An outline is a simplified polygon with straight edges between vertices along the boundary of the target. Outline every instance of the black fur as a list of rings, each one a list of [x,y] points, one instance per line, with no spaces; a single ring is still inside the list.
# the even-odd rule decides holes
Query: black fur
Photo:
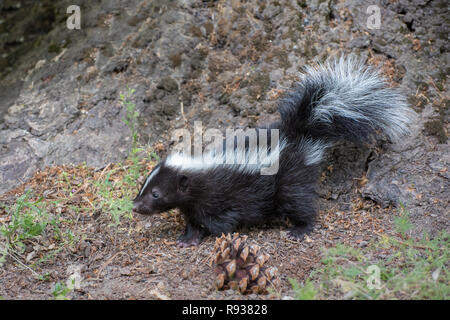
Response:
[[[319,166],[323,150],[337,139],[346,139],[359,144],[367,142],[375,134],[375,130],[384,129],[391,132],[404,130],[403,119],[400,114],[391,121],[388,115],[383,119],[384,112],[389,111],[393,116],[406,110],[402,97],[386,86],[382,79],[375,81],[365,78],[378,76],[360,67],[352,68],[352,60],[338,62],[341,74],[335,76],[338,72],[335,62],[335,69],[329,65],[318,70],[311,70],[304,80],[280,102],[279,110],[282,120],[268,127],[280,129],[280,138],[288,141],[280,154],[278,172],[274,175],[264,175],[252,173],[244,173],[231,166],[219,165],[198,170],[190,170],[167,166],[167,158],[153,170],[158,170],[143,188],[134,200],[134,211],[143,214],[152,214],[179,207],[186,220],[186,231],[179,239],[180,246],[196,245],[207,234],[217,235],[234,231],[241,226],[257,225],[287,217],[293,225],[290,236],[300,239],[307,233],[312,231],[317,209],[316,183],[319,177]],[[346,92],[339,96],[340,102],[338,108],[329,112],[326,104],[322,100],[330,96],[325,96],[340,86],[345,87],[342,72],[346,76],[352,77],[352,71],[361,83],[356,91],[361,97],[348,97]],[[357,119],[350,118],[346,112],[347,105],[350,110],[358,110]],[[316,119],[313,113],[320,106],[326,111],[321,113],[317,110]],[[385,105],[380,98],[387,92]],[[365,101],[362,106],[354,104],[361,100]]]

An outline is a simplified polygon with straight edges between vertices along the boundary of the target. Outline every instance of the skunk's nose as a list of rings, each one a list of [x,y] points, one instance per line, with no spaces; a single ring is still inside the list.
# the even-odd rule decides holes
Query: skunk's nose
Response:
[[[132,211],[136,213],[138,213],[139,205],[136,203],[134,203],[133,206]]]

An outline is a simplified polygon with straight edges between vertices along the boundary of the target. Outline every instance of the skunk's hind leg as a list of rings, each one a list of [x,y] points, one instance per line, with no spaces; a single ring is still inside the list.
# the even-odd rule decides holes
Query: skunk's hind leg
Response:
[[[293,222],[294,226],[289,230],[288,236],[296,240],[303,240],[304,236],[311,233],[313,229],[313,223],[315,222],[310,222],[300,221],[298,222]],[[292,219],[290,220],[293,221]]]
[[[278,208],[280,215],[288,218],[293,225],[289,232],[289,237],[301,240],[303,239],[305,234],[312,232],[315,220],[317,210],[316,205],[317,201],[317,197],[313,186],[309,187],[308,185],[298,186],[300,185],[293,185],[289,186],[284,186],[280,188],[280,192],[278,198]]]

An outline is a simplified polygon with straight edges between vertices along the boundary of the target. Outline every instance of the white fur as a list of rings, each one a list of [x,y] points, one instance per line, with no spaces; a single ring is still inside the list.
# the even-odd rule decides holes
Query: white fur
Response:
[[[409,124],[415,117],[415,113],[408,107],[405,97],[396,89],[390,88],[378,72],[372,68],[365,66],[362,60],[351,56],[346,58],[342,57],[313,67],[307,67],[306,72],[303,76],[303,80],[310,85],[319,84],[323,86],[326,93],[318,102],[311,115],[311,122],[319,121],[331,123],[334,116],[346,117],[356,121],[361,120],[367,121],[375,127],[380,127],[392,140],[397,140],[409,131]]]
[[[332,146],[332,143],[327,143],[321,140],[314,140],[310,138],[302,138],[298,146],[299,151],[305,155],[305,164],[309,166],[312,165],[319,165],[322,160],[324,156],[326,149]]]
[[[148,184],[155,175],[159,172],[160,168],[159,167],[157,168],[151,172],[151,174],[147,177],[146,181],[139,194],[140,197],[144,191],[148,185]]]
[[[165,164],[169,167],[175,168],[183,170],[202,171],[223,167],[231,168],[240,172],[254,174],[259,173],[262,169],[271,165],[274,163],[278,163],[280,154],[285,145],[285,141],[281,141],[281,143],[277,144],[274,150],[268,153],[267,148],[252,148],[248,150],[241,148],[236,148],[232,150],[230,155],[223,153],[210,151],[204,154],[203,157],[193,157],[179,153],[174,153],[167,157]]]

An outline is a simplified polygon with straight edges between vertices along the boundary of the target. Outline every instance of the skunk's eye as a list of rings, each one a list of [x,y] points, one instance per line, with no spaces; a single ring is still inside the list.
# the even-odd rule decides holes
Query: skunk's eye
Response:
[[[154,191],[152,192],[152,196],[154,199],[158,199],[160,196],[158,192]]]

